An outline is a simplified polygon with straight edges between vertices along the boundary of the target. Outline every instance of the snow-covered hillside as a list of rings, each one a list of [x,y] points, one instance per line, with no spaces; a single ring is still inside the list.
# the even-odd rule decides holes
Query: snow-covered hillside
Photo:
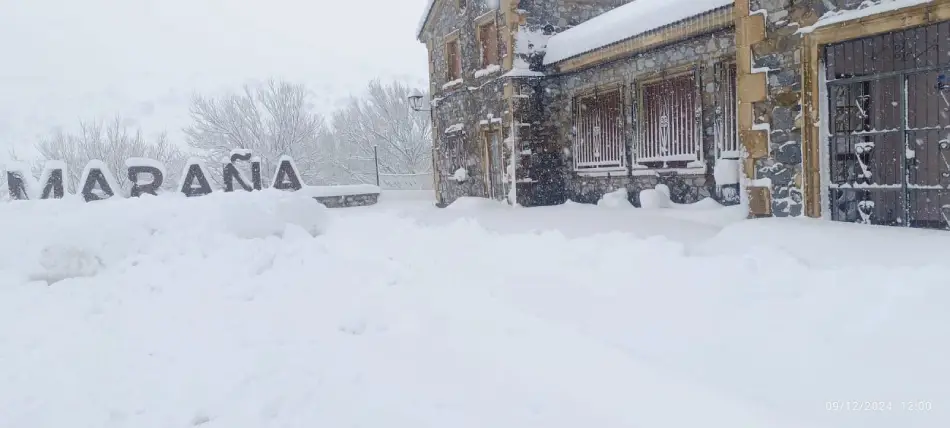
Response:
[[[252,194],[218,194],[194,199],[172,196],[98,202],[44,201],[0,204],[0,417],[1,427],[473,427],[558,427],[729,428],[744,427],[928,428],[949,426],[950,276],[946,234],[793,220],[742,221],[742,211],[709,205],[645,211],[618,203],[519,209],[484,200],[464,199],[446,209],[435,209],[424,193],[384,193],[378,206],[327,210],[300,195],[267,192]],[[866,402],[890,405],[881,411],[848,409]]]

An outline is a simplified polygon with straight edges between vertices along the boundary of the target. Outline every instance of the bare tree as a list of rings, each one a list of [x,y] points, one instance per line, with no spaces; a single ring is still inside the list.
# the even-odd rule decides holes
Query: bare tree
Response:
[[[332,122],[337,152],[334,158],[336,166],[359,181],[368,182],[375,180],[374,147],[377,152],[380,174],[392,176],[418,176],[425,183],[430,183],[432,170],[431,155],[432,142],[430,118],[428,114],[412,111],[408,99],[412,88],[402,82],[381,83],[378,79],[369,83],[366,95],[361,98],[351,98],[347,106],[334,114]]]
[[[311,94],[303,85],[280,81],[271,80],[262,85],[245,85],[242,92],[215,98],[198,95],[193,97],[190,113],[194,124],[184,130],[188,145],[202,152],[202,156],[209,166],[218,166],[227,159],[233,149],[248,149],[261,158],[265,175],[272,170],[280,156],[288,155],[293,157],[305,181],[309,184],[324,184],[328,171],[327,147],[330,143],[330,134],[323,117],[314,112],[310,100]]]
[[[140,129],[130,130],[123,122],[122,118],[117,116],[107,125],[100,121],[81,121],[78,133],[56,129],[34,146],[44,160],[53,160],[65,162],[67,169],[67,185],[70,191],[75,191],[75,186],[79,179],[86,164],[91,160],[102,160],[115,176],[121,187],[127,191],[130,187],[126,171],[126,160],[133,158],[147,158],[161,162],[167,169],[163,188],[172,188],[176,182],[175,178],[184,166],[186,155],[181,149],[169,143],[166,133],[160,134],[150,141],[145,137]],[[42,163],[30,162],[36,167],[42,168]]]

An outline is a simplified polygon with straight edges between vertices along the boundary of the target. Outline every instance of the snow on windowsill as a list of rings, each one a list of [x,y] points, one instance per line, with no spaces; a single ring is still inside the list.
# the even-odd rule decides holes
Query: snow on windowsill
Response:
[[[546,75],[542,72],[534,71],[528,69],[518,68],[514,68],[501,76],[503,77],[542,77]]]
[[[873,15],[918,5],[932,2],[932,0],[867,0],[860,5],[858,9],[833,11],[825,13],[816,23],[810,26],[801,28],[795,33],[810,33],[819,28],[830,25],[866,17]]]
[[[484,68],[475,72],[474,75],[475,79],[485,77],[498,72],[502,69],[498,64],[492,64]]]
[[[595,168],[575,169],[574,173],[579,176],[594,177],[619,176],[626,176],[627,169],[624,167],[607,167],[603,168]]]
[[[702,175],[706,173],[706,167],[705,165],[693,167],[679,168],[650,168],[639,165],[635,165],[632,170],[632,176],[658,176],[662,174],[669,174],[674,173],[677,175]]]
[[[446,90],[464,83],[464,79],[460,78],[449,82],[443,85],[441,89]]]

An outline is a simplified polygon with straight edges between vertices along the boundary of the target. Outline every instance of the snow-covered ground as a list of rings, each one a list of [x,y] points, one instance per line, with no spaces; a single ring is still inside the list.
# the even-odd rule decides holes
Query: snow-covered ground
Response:
[[[0,203],[0,427],[227,427],[514,427],[767,428],[771,427],[930,428],[950,426],[950,274],[948,234],[800,220],[742,220],[742,211],[706,205],[649,210],[612,203],[523,209],[471,198],[437,210],[426,192],[387,192],[374,207],[327,210],[298,195],[264,192],[194,198],[168,196],[98,202],[47,201]]]

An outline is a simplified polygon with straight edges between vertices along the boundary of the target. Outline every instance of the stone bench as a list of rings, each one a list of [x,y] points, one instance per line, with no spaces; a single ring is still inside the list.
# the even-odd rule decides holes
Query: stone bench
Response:
[[[300,190],[324,205],[329,208],[338,208],[362,206],[367,206],[376,204],[381,190],[377,185],[357,184],[355,185],[313,186],[307,186]]]

